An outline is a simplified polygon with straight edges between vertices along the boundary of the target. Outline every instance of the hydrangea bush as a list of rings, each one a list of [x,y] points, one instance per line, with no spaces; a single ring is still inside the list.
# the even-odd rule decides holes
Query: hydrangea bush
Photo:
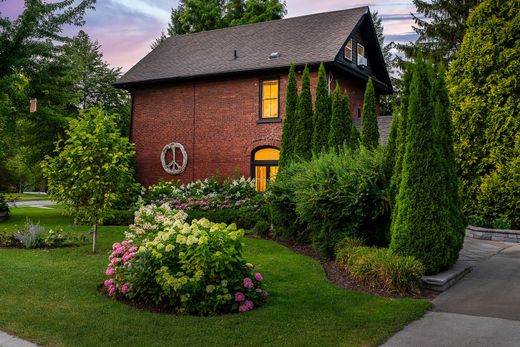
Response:
[[[242,246],[241,239],[245,232],[234,225],[212,223],[206,219],[193,220],[191,224],[185,222],[186,214],[182,211],[172,209],[166,204],[159,206],[152,205],[142,207],[136,214],[135,221],[127,235],[127,240],[113,245],[113,249],[106,272],[108,278],[104,284],[109,295],[122,297],[158,307],[172,309],[181,314],[210,315],[233,312],[246,312],[266,302],[269,295],[264,288],[262,274],[254,271],[254,266],[242,259]]]
[[[161,182],[148,188],[143,194],[143,198],[146,203],[158,203],[168,202],[173,208],[187,211],[198,210],[207,210],[237,208],[242,208],[257,209],[262,200],[261,194],[258,194],[255,190],[255,179],[241,177],[242,178],[221,183],[214,179],[208,178],[202,181],[198,180],[194,182],[186,184],[181,184],[178,182]]]

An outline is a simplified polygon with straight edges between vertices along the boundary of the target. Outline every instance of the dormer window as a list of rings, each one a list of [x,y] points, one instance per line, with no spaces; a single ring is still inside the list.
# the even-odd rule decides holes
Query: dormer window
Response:
[[[358,43],[357,46],[357,65],[363,68],[367,66],[367,60],[365,56],[365,50],[364,46]]]
[[[352,61],[352,48],[353,46],[352,39],[349,39],[346,44],[345,47],[344,55],[346,60],[351,61]]]

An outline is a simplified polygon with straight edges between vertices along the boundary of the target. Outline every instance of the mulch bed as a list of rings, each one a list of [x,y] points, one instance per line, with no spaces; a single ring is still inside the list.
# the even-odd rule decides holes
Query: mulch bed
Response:
[[[428,299],[430,300],[436,297],[440,293],[428,290],[423,290],[418,293],[394,294],[381,289],[366,286],[354,278],[336,261],[325,259],[319,255],[317,251],[310,245],[302,244],[291,240],[275,238],[268,238],[294,251],[295,252],[312,258],[319,262],[324,269],[327,279],[338,287],[355,291],[363,292],[368,294],[391,298],[402,298],[404,297],[420,299]],[[252,238],[257,238],[256,236],[252,235],[246,236]]]

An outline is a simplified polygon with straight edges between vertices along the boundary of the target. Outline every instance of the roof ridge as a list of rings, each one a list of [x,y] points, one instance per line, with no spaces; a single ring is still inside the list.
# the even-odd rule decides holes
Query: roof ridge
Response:
[[[363,8],[369,9],[369,6],[359,6],[357,7],[339,10],[335,10],[326,12],[321,12],[292,17],[271,20],[253,23],[250,23],[233,26],[227,27],[208,30],[199,32],[189,33],[172,36],[167,37],[165,41],[168,40],[180,37],[189,37],[207,33],[211,32],[215,32],[229,30],[257,25],[263,25],[274,22],[286,21],[308,17],[323,15],[335,13],[340,12],[345,12],[362,9]]]

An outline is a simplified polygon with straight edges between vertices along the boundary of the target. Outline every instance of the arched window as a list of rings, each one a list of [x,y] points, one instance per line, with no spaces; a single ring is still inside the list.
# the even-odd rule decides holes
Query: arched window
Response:
[[[268,181],[274,180],[278,171],[279,150],[275,148],[266,147],[262,148],[254,149],[252,157],[252,175],[256,180],[256,191],[265,191],[267,186]]]

